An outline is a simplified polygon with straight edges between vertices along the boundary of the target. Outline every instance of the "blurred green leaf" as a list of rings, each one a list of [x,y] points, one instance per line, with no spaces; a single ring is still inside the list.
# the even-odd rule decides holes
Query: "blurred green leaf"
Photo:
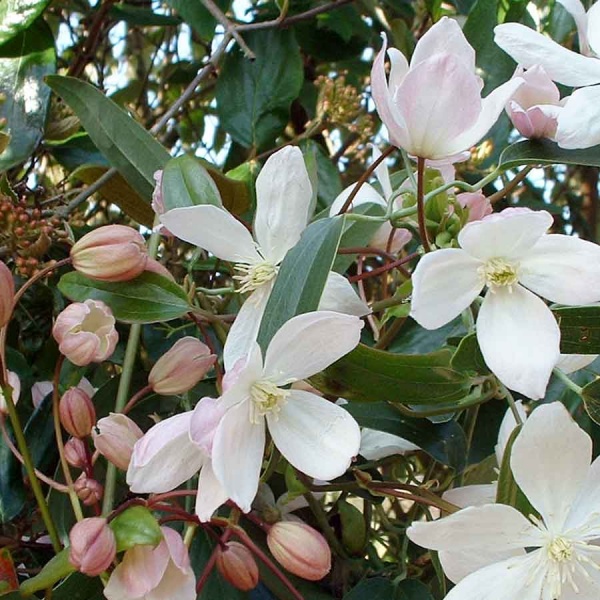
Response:
[[[24,581],[19,588],[24,595],[30,595],[37,591],[50,588],[58,581],[63,578],[74,572],[75,568],[69,561],[69,548],[65,548],[51,559],[42,569],[38,574],[31,578]]]
[[[155,547],[160,543],[163,538],[161,530],[157,520],[148,509],[142,506],[134,506],[127,509],[111,521],[109,525],[115,535],[117,546],[117,552],[121,552],[138,545],[147,545]]]
[[[57,586],[52,592],[52,600],[106,600],[103,591],[104,588],[101,581],[97,576],[93,578],[77,572],[72,574]]]
[[[600,378],[597,378],[583,387],[582,392],[582,397],[586,411],[591,419],[597,424],[600,425]]]
[[[0,436],[0,523],[6,523],[10,521],[19,514],[23,507],[25,502],[25,492],[23,484],[21,468],[15,459],[2,436]],[[5,423],[10,436],[13,430],[9,423]]]
[[[145,26],[157,26],[161,27],[174,26],[181,24],[181,19],[175,16],[156,13],[152,9],[141,6],[137,6],[133,4],[124,3],[111,6],[109,13],[111,17],[118,21],[122,20],[132,25]]]
[[[558,321],[561,333],[561,352],[565,354],[600,354],[600,305],[589,305],[591,306],[569,307],[553,307],[552,312]]]
[[[51,0],[5,0],[0,3],[0,44],[3,44],[28,28],[42,12]]]
[[[200,1],[194,0],[167,0],[167,4],[172,8],[177,11],[183,20],[195,30],[202,39],[209,40],[213,35],[216,24],[216,20]],[[215,2],[223,12],[226,12],[230,4],[230,0],[215,0]]]
[[[344,595],[343,600],[393,600],[395,596],[395,591],[393,583],[389,580],[382,577],[376,577],[369,579],[365,579],[358,583],[354,588]]]

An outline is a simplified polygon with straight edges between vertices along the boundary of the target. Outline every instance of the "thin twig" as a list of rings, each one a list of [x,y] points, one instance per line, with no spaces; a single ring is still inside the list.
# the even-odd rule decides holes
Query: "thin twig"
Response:
[[[249,48],[237,29],[236,25],[232,23],[213,0],[200,0],[204,6],[215,18],[236,41],[244,53],[247,59],[254,61],[256,57],[253,51]]]

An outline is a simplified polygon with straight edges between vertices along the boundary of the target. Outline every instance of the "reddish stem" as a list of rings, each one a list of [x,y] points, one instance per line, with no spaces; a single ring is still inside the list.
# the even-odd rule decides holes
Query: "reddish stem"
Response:
[[[196,585],[196,593],[199,595],[207,581],[215,565],[218,554],[222,546],[228,541],[232,534],[232,529],[227,529],[220,538],[219,542],[211,554]]]
[[[401,266],[409,262],[418,256],[418,253],[412,253],[401,259],[389,263],[385,265],[362,274],[350,277],[349,280],[352,283],[365,279],[377,276],[387,272],[394,268],[398,268],[406,278],[410,278],[410,273],[404,269],[400,269]]]

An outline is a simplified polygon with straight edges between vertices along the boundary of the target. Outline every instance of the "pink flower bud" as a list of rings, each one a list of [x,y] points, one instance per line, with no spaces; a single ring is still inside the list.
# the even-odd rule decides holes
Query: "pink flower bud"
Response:
[[[163,265],[155,259],[148,258],[146,265],[145,272],[150,272],[155,273],[162,276],[174,281],[174,278],[170,271]]]
[[[91,506],[97,503],[102,499],[104,488],[99,482],[92,478],[88,478],[85,473],[82,473],[74,483],[74,490],[81,501],[87,506]]]
[[[216,360],[216,356],[211,353],[209,348],[197,339],[189,336],[177,341],[168,352],[159,359],[151,370],[148,380],[153,390],[158,394],[167,395],[180,394],[189,390],[206,375]]]
[[[12,314],[13,308],[15,290],[13,277],[11,272],[3,262],[0,262],[0,328],[4,327],[10,319]]]
[[[223,578],[236,588],[242,591],[249,591],[253,589],[258,585],[259,577],[258,567],[253,556],[246,546],[238,542],[233,541],[226,544],[225,548],[219,548],[217,551],[216,566]]]
[[[288,571],[302,578],[313,581],[321,580],[331,570],[331,551],[324,537],[318,532],[307,524],[294,521],[281,521],[272,526],[267,535],[267,544],[275,559]]]
[[[115,328],[115,319],[109,307],[101,301],[87,300],[84,303],[72,303],[58,315],[53,328],[53,335],[59,346],[59,351],[73,363],[79,366],[85,366],[93,362],[102,362],[112,355],[118,341],[118,335]]]
[[[465,192],[457,195],[456,198],[461,207],[468,209],[469,213],[468,218],[468,222],[480,220],[486,216],[491,214],[493,210],[489,199],[485,197],[483,193],[479,192],[469,193],[471,192]]]
[[[65,457],[69,465],[73,467],[83,469],[87,462],[87,456],[85,444],[80,438],[72,437],[64,444],[64,449]]]
[[[135,443],[143,437],[143,433],[136,423],[123,414],[111,413],[110,415],[99,420],[96,425],[96,429],[92,433],[93,439],[97,450],[113,464],[122,470],[127,471]]]
[[[76,524],[71,530],[69,535],[70,543],[69,561],[81,572],[92,577],[99,575],[111,565],[116,555],[116,539],[105,518],[94,517],[84,519]]]
[[[72,387],[64,393],[60,400],[59,407],[59,412],[61,423],[66,431],[75,437],[82,438],[86,437],[91,434],[92,429],[96,421],[96,414],[94,406],[88,394],[78,388]]]
[[[21,386],[20,380],[17,374],[11,371],[7,371],[7,382],[12,389],[11,399],[16,406],[20,396]],[[0,414],[4,415],[8,415],[8,410],[5,397],[3,392],[0,387]]]
[[[120,225],[107,225],[92,231],[81,238],[72,248],[70,254],[73,266],[76,270],[91,278],[111,282],[126,281],[137,277],[144,271],[148,257],[144,239],[141,234],[131,227]]]

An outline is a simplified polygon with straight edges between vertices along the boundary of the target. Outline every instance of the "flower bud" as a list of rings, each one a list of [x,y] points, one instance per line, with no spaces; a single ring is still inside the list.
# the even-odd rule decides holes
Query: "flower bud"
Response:
[[[272,526],[267,535],[267,544],[274,558],[288,571],[302,578],[313,581],[321,580],[331,570],[331,554],[329,546],[323,536],[307,524],[294,521],[282,521]]]
[[[108,225],[96,229],[85,235],[73,245],[70,255],[74,269],[91,278],[111,282],[126,281],[137,277],[144,271],[148,257],[144,239],[141,234],[131,227],[120,225]]]
[[[102,362],[112,355],[118,341],[118,334],[115,328],[115,319],[109,307],[102,302],[88,299],[84,303],[72,303],[58,315],[53,328],[53,335],[59,346],[59,351],[77,366],[85,366],[93,362]]]
[[[70,545],[69,561],[81,572],[92,577],[100,574],[110,566],[116,555],[116,540],[113,532],[108,525],[106,519],[98,517],[84,519],[76,524],[69,533]]]
[[[471,192],[465,192],[457,195],[456,199],[461,206],[469,210],[468,218],[468,222],[477,221],[482,219],[493,212],[491,204],[488,198],[485,197],[483,193],[479,192],[469,193]]]
[[[216,360],[216,356],[210,353],[210,349],[196,338],[187,336],[179,340],[156,362],[149,375],[148,381],[154,392],[164,395],[180,394],[189,390],[206,375]]]
[[[122,470],[127,471],[135,443],[143,436],[142,430],[138,427],[136,423],[123,414],[111,413],[108,417],[104,417],[97,422],[96,427],[92,434],[96,449],[109,461]]]
[[[15,289],[13,277],[11,272],[3,262],[0,262],[0,328],[4,327],[7,324],[11,317],[13,309]]]
[[[72,437],[64,444],[64,451],[65,457],[69,465],[73,467],[83,469],[87,461],[87,457],[85,443],[80,439],[76,437]]]
[[[104,488],[98,481],[92,478],[88,478],[85,473],[81,473],[77,480],[73,484],[75,492],[81,501],[87,506],[91,506],[97,503],[102,499]]]
[[[253,589],[258,585],[259,577],[258,567],[252,554],[247,547],[240,543],[234,541],[227,543],[225,547],[217,550],[216,566],[223,578],[236,588],[242,591],[249,591]]]
[[[7,383],[12,389],[11,397],[14,405],[16,405],[19,399],[20,394],[21,386],[20,380],[17,374],[11,371],[7,371]],[[0,387],[0,414],[4,415],[8,415],[8,410],[5,397],[2,389]]]
[[[60,421],[65,430],[73,436],[79,438],[84,438],[91,434],[92,429],[96,421],[96,414],[94,406],[88,394],[76,387],[72,387],[64,393],[60,400],[59,409]]]

